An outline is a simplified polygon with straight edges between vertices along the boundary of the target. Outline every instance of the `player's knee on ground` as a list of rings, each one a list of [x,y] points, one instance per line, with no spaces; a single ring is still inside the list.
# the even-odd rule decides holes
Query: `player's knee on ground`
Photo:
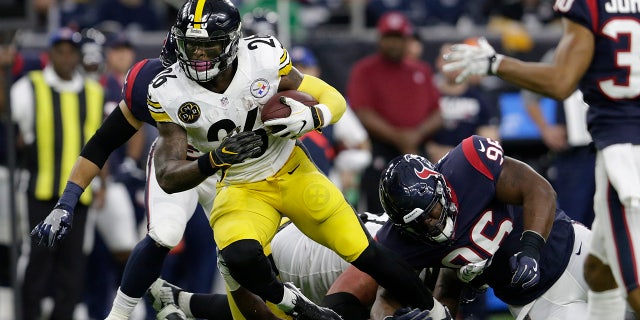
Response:
[[[266,300],[277,303],[282,299],[284,289],[281,284],[277,279],[272,269],[268,258],[264,255],[263,248],[257,240],[249,239],[237,241],[229,245],[220,251],[220,253],[233,278],[244,287]]]
[[[599,259],[592,255],[588,255],[585,261],[583,272],[584,272],[584,277],[590,289],[597,292],[600,292],[613,289],[617,287],[614,277],[609,266],[605,264]]]
[[[325,296],[321,304],[323,306],[332,309],[337,313],[345,320],[364,320],[369,318],[369,309],[360,302],[356,296],[346,292],[338,292]]]

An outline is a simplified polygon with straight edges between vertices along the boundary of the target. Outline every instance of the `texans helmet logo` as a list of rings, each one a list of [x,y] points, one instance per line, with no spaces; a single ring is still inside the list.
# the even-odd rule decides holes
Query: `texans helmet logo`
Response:
[[[416,175],[420,178],[425,180],[432,176],[438,176],[439,174],[438,172],[431,170],[425,167],[423,167],[420,172],[414,168],[414,171]]]

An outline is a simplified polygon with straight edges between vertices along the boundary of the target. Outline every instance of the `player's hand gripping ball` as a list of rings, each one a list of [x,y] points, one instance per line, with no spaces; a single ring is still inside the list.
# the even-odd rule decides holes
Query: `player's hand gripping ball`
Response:
[[[312,96],[304,92],[293,90],[285,90],[277,93],[268,100],[262,108],[261,117],[262,122],[265,122],[269,120],[283,118],[287,118],[291,113],[291,108],[282,102],[281,97],[288,97],[298,101],[307,106],[313,106],[319,103],[312,97]],[[286,128],[286,125],[275,125],[270,127],[272,133],[276,133]]]

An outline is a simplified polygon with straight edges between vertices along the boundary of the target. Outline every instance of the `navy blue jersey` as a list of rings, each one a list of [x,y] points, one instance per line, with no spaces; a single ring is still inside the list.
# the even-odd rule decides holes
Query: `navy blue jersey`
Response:
[[[583,93],[585,102],[590,106],[587,117],[588,127],[596,146],[600,149],[612,144],[623,143],[640,144],[640,59],[640,47],[636,44],[640,43],[640,14],[635,9],[634,2],[602,0],[570,0],[557,2],[554,8],[563,16],[591,30],[595,38],[593,59],[581,81],[579,87]]]
[[[508,259],[520,250],[520,237],[523,231],[523,211],[521,206],[506,205],[495,199],[496,182],[501,172],[503,160],[503,150],[497,141],[477,136],[473,136],[466,139],[452,150],[436,164],[436,169],[443,174],[458,210],[454,225],[453,243],[420,242],[403,233],[389,222],[377,233],[377,241],[400,255],[417,270],[428,267],[445,267],[457,269],[464,265],[491,259],[491,264],[484,272],[473,280],[472,284],[478,286],[487,284],[493,288],[496,296],[508,304],[523,305],[537,298],[550,288],[565,270],[572,252],[574,240],[574,233],[571,220],[563,211],[557,210],[552,230],[542,251],[539,263],[541,274],[540,282],[532,288],[526,289],[510,286],[512,272],[509,267]]]
[[[156,122],[149,113],[147,103],[148,86],[157,74],[164,69],[164,68],[159,58],[152,59],[145,59],[136,63],[132,66],[127,74],[122,92],[122,98],[126,103],[129,109],[136,118],[151,125],[156,126]]]

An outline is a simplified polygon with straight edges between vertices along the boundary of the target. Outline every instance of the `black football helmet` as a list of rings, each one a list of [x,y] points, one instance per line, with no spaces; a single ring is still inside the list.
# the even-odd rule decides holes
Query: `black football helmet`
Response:
[[[392,222],[405,233],[422,241],[443,243],[451,240],[454,225],[458,210],[452,200],[443,175],[435,170],[434,165],[422,156],[408,154],[394,158],[384,170],[379,185],[379,194],[382,205]],[[442,204],[442,212],[437,224],[430,226],[424,223],[437,203]]]
[[[177,57],[181,67],[189,78],[195,81],[204,82],[211,80],[223,70],[232,65],[237,56],[239,40],[242,36],[240,15],[238,9],[228,0],[190,0],[184,4],[178,13],[176,22],[172,29],[172,33],[177,45]]]
[[[172,34],[172,32],[168,32],[163,43],[163,46],[159,58],[162,64],[165,68],[170,66],[176,62],[177,62],[176,51],[177,53],[177,47],[175,39]]]

